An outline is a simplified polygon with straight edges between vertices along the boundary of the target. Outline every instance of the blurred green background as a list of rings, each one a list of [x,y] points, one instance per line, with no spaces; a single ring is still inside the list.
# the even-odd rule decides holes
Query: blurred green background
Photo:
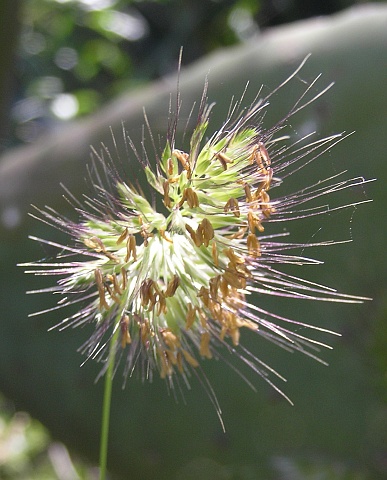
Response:
[[[54,305],[51,296],[26,296],[24,291],[50,285],[45,279],[28,277],[15,264],[49,256],[50,251],[26,239],[29,234],[63,241],[62,236],[26,216],[31,204],[50,205],[67,214],[59,185],[61,181],[77,195],[87,192],[86,178],[91,144],[98,149],[101,141],[113,150],[109,127],[115,132],[118,151],[125,156],[120,132],[122,120],[136,143],[141,142],[142,106],[146,110],[155,134],[165,135],[170,92],[175,93],[178,50],[184,46],[182,81],[182,129],[194,101],[199,101],[205,78],[209,74],[209,99],[216,102],[210,129],[215,130],[226,116],[232,95],[240,96],[249,80],[246,104],[253,99],[262,83],[267,94],[289,75],[308,53],[313,53],[296,82],[274,97],[264,123],[268,127],[285,115],[305,85],[321,72],[320,90],[333,80],[336,86],[291,122],[291,133],[296,136],[315,129],[322,135],[345,131],[355,133],[322,158],[287,180],[284,189],[289,192],[346,169],[349,176],[362,175],[379,180],[363,189],[341,194],[335,201],[349,203],[373,198],[373,202],[348,211],[284,225],[293,239],[305,242],[353,238],[353,242],[311,252],[326,264],[294,273],[349,293],[373,297],[374,301],[361,305],[341,305],[258,299],[262,307],[343,333],[339,339],[328,339],[335,349],[320,354],[331,365],[327,368],[299,354],[292,355],[262,341],[251,332],[243,332],[242,342],[287,378],[289,383],[280,385],[296,404],[291,408],[258,378],[249,374],[258,392],[252,391],[228,366],[215,361],[203,363],[203,369],[219,398],[227,431],[223,434],[214,410],[200,384],[192,378],[192,389],[177,395],[177,403],[160,379],[145,385],[134,375],[123,391],[117,374],[113,401],[109,469],[116,478],[193,480],[198,479],[382,479],[387,477],[387,329],[386,220],[387,38],[387,6],[385,2],[356,4],[346,0],[325,2],[224,0],[139,1],[89,0],[6,0],[0,3],[0,221],[0,392],[0,479],[96,479],[103,382],[93,384],[100,367],[90,362],[80,368],[83,359],[77,351],[93,327],[61,332],[46,330],[60,319],[55,314],[27,319],[28,313]]]

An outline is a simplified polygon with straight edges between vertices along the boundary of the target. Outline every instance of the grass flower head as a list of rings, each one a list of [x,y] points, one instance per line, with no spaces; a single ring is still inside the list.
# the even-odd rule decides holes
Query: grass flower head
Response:
[[[264,309],[259,304],[260,294],[301,299],[355,302],[362,298],[341,294],[330,288],[289,275],[280,270],[282,265],[320,263],[310,258],[292,254],[292,250],[310,246],[286,242],[283,234],[271,234],[272,223],[325,213],[330,207],[308,207],[309,203],[332,193],[365,183],[363,178],[346,179],[340,174],[285,196],[276,196],[276,189],[286,177],[317,158],[342,139],[342,134],[308,142],[304,139],[292,141],[280,135],[290,118],[321,95],[326,89],[316,95],[310,95],[315,82],[306,86],[304,93],[285,118],[269,129],[263,129],[262,121],[271,96],[298,74],[301,67],[266,98],[258,98],[249,108],[242,108],[242,100],[231,105],[228,118],[210,138],[206,137],[212,105],[208,105],[206,87],[198,108],[198,117],[189,139],[189,146],[184,149],[176,137],[180,103],[179,96],[175,115],[171,113],[164,147],[159,150],[145,116],[145,122],[153,148],[151,153],[144,148],[140,151],[125,134],[132,161],[139,161],[145,170],[148,187],[138,187],[135,179],[121,174],[107,148],[104,156],[95,152],[94,176],[95,196],[80,202],[69,195],[79,217],[75,223],[49,209],[40,210],[40,219],[68,233],[72,240],[71,245],[62,245],[46,240],[36,239],[59,249],[55,260],[29,263],[30,273],[57,276],[56,286],[46,289],[62,295],[55,310],[76,304],[80,307],[59,323],[59,328],[89,324],[94,326],[92,334],[80,349],[90,358],[106,361],[110,348],[114,348],[124,367],[125,378],[138,367],[148,379],[155,371],[172,386],[180,375],[187,384],[192,373],[200,373],[201,359],[222,358],[229,352],[245,363],[277,389],[269,376],[278,374],[252,352],[243,347],[243,331],[250,330],[286,349],[297,350],[315,358],[315,350],[325,345],[301,333],[307,328],[329,332],[325,329],[311,326]],[[215,404],[216,400],[208,383],[204,382]]]

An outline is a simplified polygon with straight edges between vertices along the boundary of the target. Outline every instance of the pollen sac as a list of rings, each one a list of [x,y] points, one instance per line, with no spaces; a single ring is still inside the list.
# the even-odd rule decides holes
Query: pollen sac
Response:
[[[127,249],[125,258],[125,262],[128,262],[132,257],[134,261],[135,260],[137,259],[136,250],[136,241],[134,235],[128,235],[127,240],[126,247]]]
[[[230,212],[234,213],[235,216],[239,218],[240,216],[240,212],[238,200],[234,198],[230,198],[226,203],[224,207],[224,212],[226,213],[230,211]]]
[[[261,250],[260,243],[258,239],[254,233],[250,233],[247,237],[246,241],[247,243],[247,247],[249,255],[255,258],[260,257],[261,255]]]
[[[200,347],[199,352],[201,356],[210,359],[212,358],[212,354],[210,350],[210,346],[211,336],[210,332],[206,331],[201,334],[200,343]]]
[[[208,247],[209,243],[209,241],[213,239],[214,237],[214,230],[210,221],[206,218],[204,218],[199,226],[203,233],[203,242],[206,247]]]
[[[168,208],[172,207],[171,206],[171,200],[169,196],[169,182],[167,181],[165,181],[163,185],[164,198],[163,199],[164,205]]]
[[[123,350],[126,346],[126,345],[130,344],[132,341],[129,331],[129,320],[130,322],[129,316],[125,314],[121,319],[120,321],[121,335],[121,346]]]
[[[180,284],[180,280],[178,276],[176,274],[169,282],[167,286],[167,288],[164,294],[166,298],[167,297],[172,297],[175,293]]]
[[[196,193],[191,187],[187,187],[183,192],[182,198],[181,199],[179,205],[180,207],[184,204],[185,200],[190,208],[195,208],[199,206],[199,202],[198,197]]]
[[[252,152],[250,156],[250,163],[252,164],[255,162],[259,168],[260,171],[265,172],[266,172],[268,167],[270,167],[271,163],[271,160],[265,145],[262,141],[259,141],[257,145],[254,146]]]
[[[94,272],[95,279],[97,286],[99,297],[99,310],[102,311],[103,309],[108,310],[110,308],[106,301],[105,294],[105,287],[101,270],[97,268]]]
[[[189,154],[186,153],[182,151],[176,149],[172,151],[172,155],[180,162],[184,169],[187,173],[187,179],[191,178],[191,167],[189,161]]]
[[[220,162],[221,163],[224,170],[227,170],[227,164],[229,164],[233,162],[232,159],[231,159],[223,153],[219,152],[220,153],[216,153],[215,156]]]

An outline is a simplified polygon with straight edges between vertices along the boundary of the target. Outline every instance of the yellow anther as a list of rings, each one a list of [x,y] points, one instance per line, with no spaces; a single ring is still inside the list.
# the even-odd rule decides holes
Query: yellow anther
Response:
[[[232,248],[230,248],[223,250],[223,251],[229,259],[232,265],[236,268],[237,265],[244,264],[245,262],[244,258],[236,254]]]
[[[159,231],[162,238],[168,242],[171,243],[173,243],[173,240],[169,237],[167,235],[164,229],[160,229]]]
[[[180,350],[182,351],[184,358],[192,367],[197,368],[199,365],[198,361],[187,351],[184,349]]]
[[[250,203],[253,202],[253,198],[251,193],[251,189],[249,185],[245,183],[244,188],[246,196],[246,202]]]
[[[170,350],[165,350],[165,353],[169,363],[173,365],[176,365],[177,363],[177,359],[175,354],[176,353]]]
[[[160,331],[160,332],[165,343],[172,351],[174,351],[179,348],[180,348],[181,344],[180,345],[180,340],[169,328],[165,328]]]
[[[239,272],[226,270],[223,274],[224,279],[228,284],[229,285],[238,289],[247,287],[246,286],[246,278],[241,274]]]
[[[124,349],[126,345],[131,343],[131,337],[129,331],[129,317],[128,315],[124,315],[120,321],[121,335],[121,347]]]
[[[103,243],[99,237],[93,236],[94,237],[84,239],[84,244],[88,247],[94,250],[98,253],[103,252],[101,253],[106,253],[106,249]]]
[[[247,248],[249,253],[252,257],[256,258],[261,256],[261,250],[260,243],[258,239],[254,233],[250,233],[247,237]]]
[[[255,229],[256,229],[260,232],[262,232],[264,231],[264,227],[263,227],[261,222],[259,218],[255,213],[250,210],[248,213],[248,220],[249,228],[251,233],[255,233]]]
[[[186,322],[185,328],[188,330],[191,328],[195,320],[196,316],[196,307],[193,307],[192,303],[188,303],[187,305]]]
[[[201,334],[200,347],[199,352],[201,356],[210,359],[212,358],[212,354],[210,350],[210,346],[211,336],[210,332],[207,331]]]

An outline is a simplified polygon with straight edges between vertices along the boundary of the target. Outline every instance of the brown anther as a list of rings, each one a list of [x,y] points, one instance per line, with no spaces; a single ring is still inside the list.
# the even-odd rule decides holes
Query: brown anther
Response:
[[[153,283],[154,283],[152,279],[147,279],[142,282],[140,289],[141,303],[142,307],[146,307],[151,301],[151,307],[153,307],[155,303],[155,300],[153,291]]]
[[[250,233],[247,237],[247,248],[250,256],[256,258],[261,256],[261,250],[260,243],[258,239],[254,233]]]
[[[218,292],[219,286],[221,279],[221,275],[218,275],[210,279],[209,284],[209,288],[210,294],[212,299],[216,301],[218,298]]]
[[[148,346],[149,338],[151,335],[151,331],[150,329],[148,320],[145,320],[139,323],[140,332],[140,336],[142,343],[146,346]]]
[[[197,368],[199,365],[198,361],[187,351],[184,349],[180,350],[182,351],[184,358],[192,367]]]
[[[114,275],[107,275],[107,278],[113,285],[114,292],[119,295],[122,295],[122,290],[118,282],[118,280],[116,274],[112,274]]]
[[[192,239],[195,244],[196,245],[197,245],[197,241],[196,234],[195,230],[189,225],[187,223],[185,226],[187,231],[188,231]]]
[[[161,315],[163,313],[167,313],[167,310],[166,299],[163,294],[160,294],[157,303],[157,315]]]
[[[160,229],[159,232],[162,238],[168,242],[171,243],[173,243],[173,240],[169,237],[167,235],[164,229]]]
[[[148,243],[148,238],[153,237],[153,234],[149,233],[147,229],[147,225],[143,224],[142,225],[141,231],[140,233],[144,240],[144,246],[147,247],[149,242]]]
[[[203,285],[200,289],[198,294],[197,295],[198,297],[202,299],[203,304],[208,308],[209,308],[210,300],[209,290],[205,287]]]
[[[185,193],[186,200],[190,208],[195,208],[199,206],[199,202],[198,197],[195,191],[190,187],[189,187],[184,190],[184,195]]]
[[[105,284],[105,287],[109,295],[113,301],[119,305],[120,304],[120,300],[118,296],[115,293],[111,286],[107,284]]]
[[[196,231],[195,236],[195,244],[198,248],[199,247],[204,243],[204,229],[201,223],[200,223]]]
[[[250,203],[253,202],[253,198],[251,193],[251,189],[249,185],[245,183],[244,188],[246,196],[246,202]]]
[[[176,149],[172,151],[172,155],[176,157],[183,167],[187,172],[187,179],[191,178],[191,168],[189,162],[189,155],[186,153]]]
[[[201,356],[210,359],[212,358],[212,354],[209,347],[210,347],[211,336],[210,332],[207,331],[201,334],[200,347],[199,352]]]
[[[163,185],[163,199],[164,205],[168,208],[172,207],[171,206],[171,200],[169,196],[169,185],[168,181],[165,181]]]
[[[269,218],[271,214],[275,212],[276,211],[274,207],[270,204],[270,197],[268,193],[263,188],[260,195],[261,205],[260,205],[262,212],[266,218]]]
[[[121,335],[121,345],[122,349],[124,349],[126,345],[131,343],[131,337],[129,331],[129,316],[125,314],[121,319],[120,321]]]
[[[171,176],[173,175],[174,171],[174,164],[172,159],[170,156],[167,161],[167,167],[168,175]]]
[[[222,165],[223,169],[226,170],[227,168],[227,164],[229,164],[233,162],[233,160],[231,159],[223,153],[220,152],[215,154],[215,157],[219,160]]]
[[[121,286],[122,290],[125,290],[127,285],[127,273],[124,267],[121,267],[121,277],[122,281],[121,282]]]
[[[191,328],[195,320],[196,316],[196,307],[193,307],[192,303],[188,303],[187,305],[186,322],[185,328],[188,330]]]
[[[136,241],[134,235],[130,234],[127,239],[126,246],[127,253],[126,254],[124,261],[127,262],[129,261],[132,256],[134,261],[137,259],[136,254]]]
[[[84,242],[86,246],[94,250],[98,253],[102,253],[108,258],[116,263],[120,263],[120,260],[113,254],[107,251],[105,246],[100,238],[93,236],[94,237],[84,239]]]
[[[226,203],[224,207],[224,212],[226,213],[229,211],[233,213],[236,217],[240,217],[240,213],[238,200],[234,198],[230,198]]]
[[[97,268],[94,272],[95,279],[97,286],[99,297],[99,308],[101,311],[104,307],[107,311],[109,308],[109,306],[106,301],[105,294],[105,287],[101,270]]]
[[[169,281],[166,289],[164,293],[165,297],[172,297],[175,293],[177,289],[180,284],[180,280],[178,276],[177,275],[173,275],[175,276]]]
[[[217,245],[215,241],[213,241],[212,244],[212,256],[214,263],[214,264],[217,268],[219,266],[219,262],[217,249]]]
[[[226,280],[225,280],[222,275],[221,283],[220,284],[220,288],[222,295],[223,298],[227,298],[229,295],[229,285]]]
[[[214,237],[214,230],[210,221],[206,218],[204,218],[201,223],[200,225],[202,229],[203,233],[203,242],[206,247],[208,247],[209,243],[209,241],[213,239]]]
[[[271,160],[265,145],[261,140],[258,144],[259,154],[260,154],[260,158],[262,165],[258,165],[262,168],[265,169],[269,166],[271,165]]]
[[[261,170],[266,173],[268,168],[271,164],[271,160],[267,150],[264,143],[261,141],[256,145],[255,145],[249,158],[251,164],[255,162],[259,168]]]
[[[123,242],[128,235],[128,229],[126,226],[125,228],[117,240],[116,243],[118,245]]]

